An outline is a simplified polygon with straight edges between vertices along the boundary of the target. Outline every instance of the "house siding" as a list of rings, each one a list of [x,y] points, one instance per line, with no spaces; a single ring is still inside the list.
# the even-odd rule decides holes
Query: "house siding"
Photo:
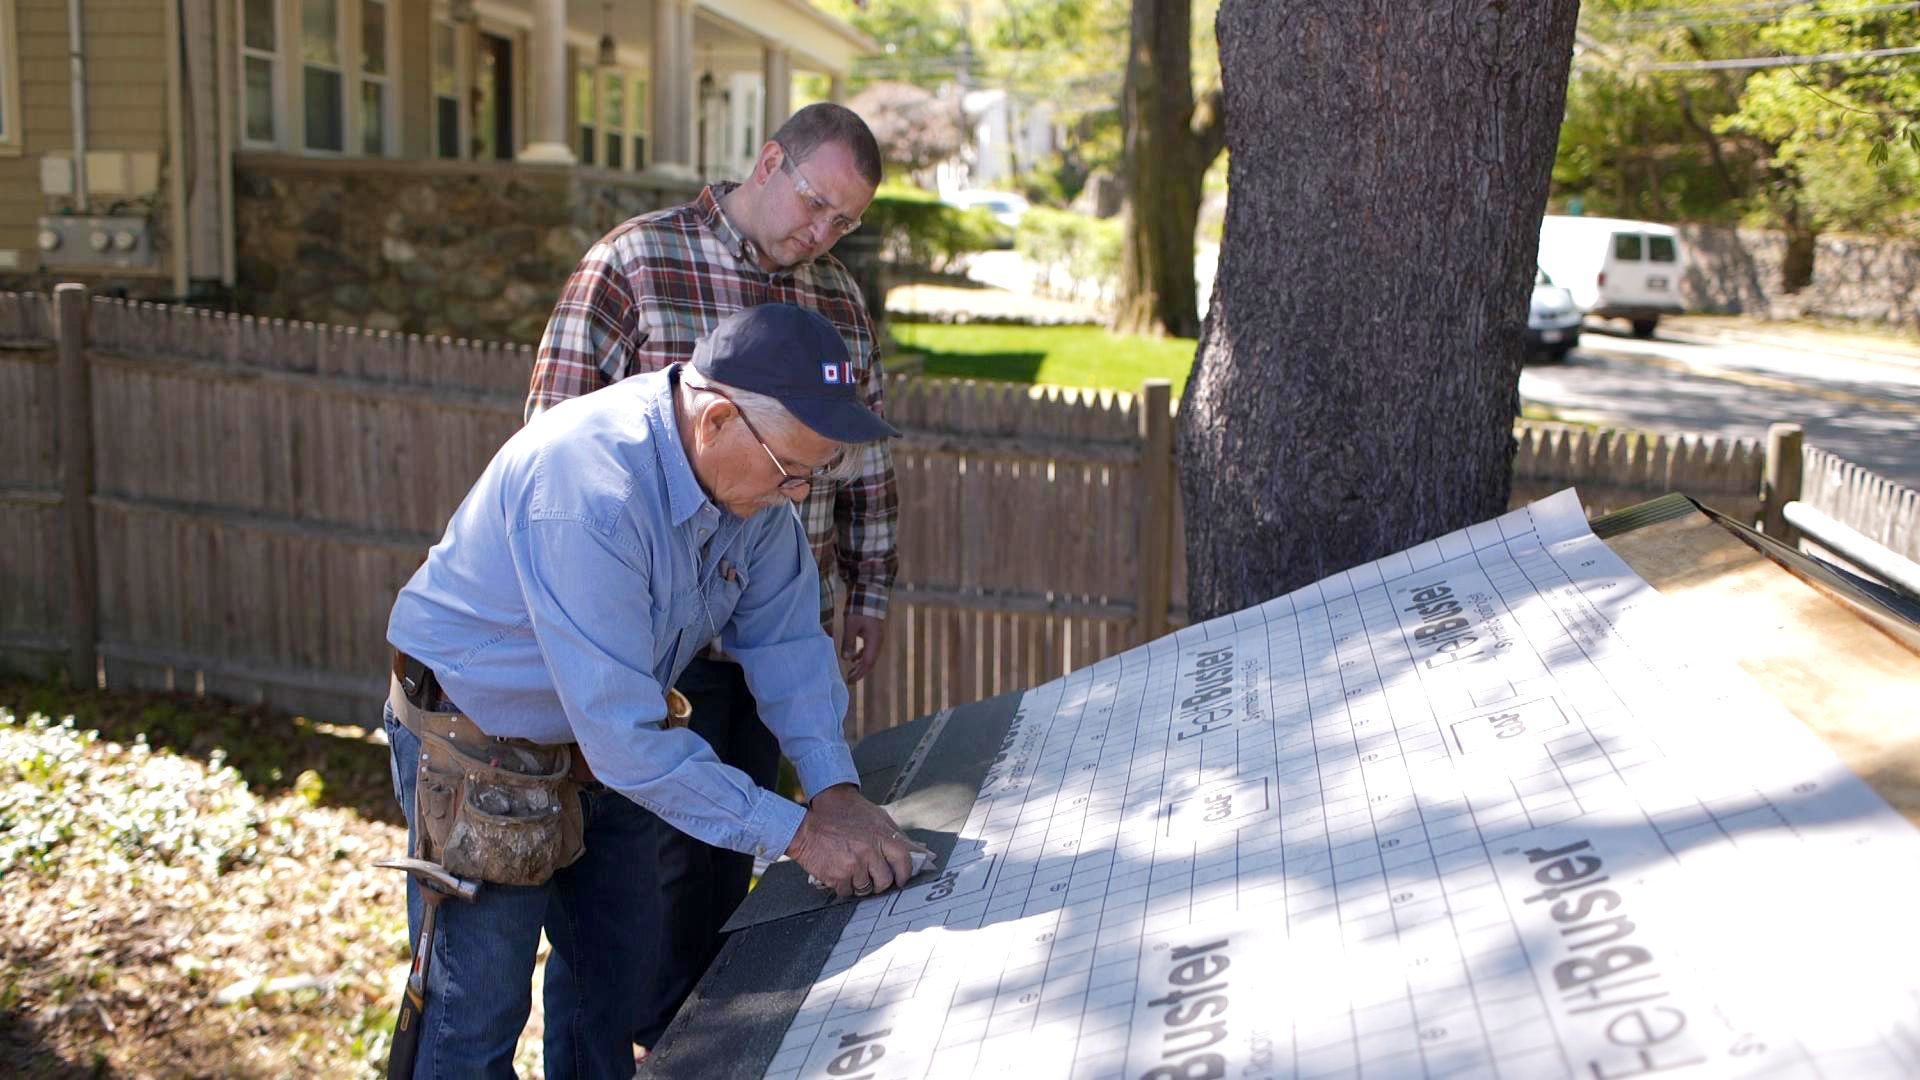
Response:
[[[72,200],[41,195],[41,159],[46,155],[71,156],[73,140],[69,77],[67,5],[64,0],[16,0],[21,103],[21,154],[0,159],[0,250],[17,251],[19,271],[31,273],[40,265],[35,241],[37,217],[68,207]],[[152,0],[87,0],[83,8],[87,79],[88,150],[93,151],[141,151],[164,155],[167,140],[165,8]],[[137,212],[158,211],[158,193],[149,197],[95,196],[96,209],[122,200]],[[156,274],[165,271],[164,251]]]

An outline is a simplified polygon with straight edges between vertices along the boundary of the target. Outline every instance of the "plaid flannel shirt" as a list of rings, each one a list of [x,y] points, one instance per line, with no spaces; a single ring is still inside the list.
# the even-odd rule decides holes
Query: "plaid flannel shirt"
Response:
[[[528,420],[551,405],[633,375],[689,360],[696,341],[734,310],[769,302],[791,303],[817,311],[841,332],[869,407],[882,412],[883,378],[877,343],[857,285],[844,266],[827,254],[800,266],[769,273],[758,268],[753,245],[728,220],[718,203],[735,185],[706,187],[694,202],[633,218],[617,227],[589,249],[566,284],[540,341],[526,408]],[[845,581],[849,612],[884,618],[898,563],[896,542],[897,490],[890,452],[883,441],[863,448],[863,465],[853,480],[839,485],[815,485],[798,511],[820,570],[822,625],[831,628],[839,582]]]

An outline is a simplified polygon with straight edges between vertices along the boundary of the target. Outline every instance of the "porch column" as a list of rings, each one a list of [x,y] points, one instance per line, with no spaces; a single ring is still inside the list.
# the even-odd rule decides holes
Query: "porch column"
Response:
[[[524,163],[570,165],[576,162],[567,130],[568,70],[566,50],[566,25],[565,0],[536,0],[530,72],[533,103],[529,142],[516,158]]]
[[[838,104],[844,104],[847,98],[846,87],[847,83],[845,74],[833,72],[830,76],[829,91],[828,99],[832,102]]]
[[[763,136],[769,139],[792,112],[791,101],[792,69],[790,52],[783,47],[768,45],[764,50],[763,79],[764,83],[763,116]],[[757,154],[758,146],[749,150]]]
[[[692,125],[692,100],[693,14],[686,0],[655,0],[655,30],[651,44],[651,122],[654,139],[653,163],[660,171],[688,176],[694,176]]]
[[[395,34],[399,55],[408,60],[401,67],[398,80],[399,150],[401,156],[408,159],[426,159],[434,156],[434,105],[432,91],[433,42],[434,24],[431,0],[402,0],[394,11],[395,24],[389,31]],[[414,58],[426,58],[419,63]]]

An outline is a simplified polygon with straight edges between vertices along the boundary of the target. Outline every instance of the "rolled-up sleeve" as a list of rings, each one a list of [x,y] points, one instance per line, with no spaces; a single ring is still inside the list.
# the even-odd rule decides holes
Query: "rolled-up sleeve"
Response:
[[[689,730],[661,728],[666,711],[662,688],[652,669],[653,641],[644,615],[649,596],[650,556],[637,542],[575,519],[533,521],[510,534],[509,546],[533,635],[580,748],[598,779],[677,828],[707,843],[768,858],[784,853],[804,815],[804,808],[753,784],[744,773],[721,763],[708,744]],[[813,586],[808,584],[809,620]]]
[[[818,574],[801,526],[790,511],[757,519],[747,552],[747,583],[720,640],[725,653],[739,662],[763,723],[777,736],[783,753],[790,759],[808,798],[834,784],[859,781],[842,728],[848,697],[831,640],[823,633],[818,618]]]

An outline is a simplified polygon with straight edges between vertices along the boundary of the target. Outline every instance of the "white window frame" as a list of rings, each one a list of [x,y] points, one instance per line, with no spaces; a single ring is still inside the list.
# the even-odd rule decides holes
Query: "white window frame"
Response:
[[[20,156],[23,151],[21,124],[20,90],[16,0],[0,0],[0,94],[4,94],[4,100],[0,102],[0,156]]]
[[[603,120],[600,109],[602,70],[592,62],[590,55],[584,52],[575,52],[573,98],[573,112],[575,116],[572,139],[579,143],[584,135],[584,147],[575,144],[574,150],[585,167],[600,168],[603,155],[600,143]],[[587,89],[585,100],[580,96],[582,81]],[[590,156],[578,154],[583,148],[592,150]]]
[[[357,25],[353,40],[359,55],[354,59],[359,75],[355,85],[354,112],[356,123],[361,124],[361,131],[353,145],[361,155],[372,157],[391,157],[396,152],[397,142],[395,131],[398,114],[396,106],[396,70],[398,52],[395,46],[399,0],[358,0],[352,6]],[[364,47],[365,31],[364,13],[368,5],[377,5],[383,9],[383,73],[375,74],[368,72]],[[378,149],[370,152],[366,149],[363,116],[364,86],[373,85],[381,88],[380,128],[382,144]]]
[[[288,127],[285,63],[286,45],[286,13],[284,1],[276,0],[272,5],[274,16],[273,39],[274,51],[268,52],[247,45],[246,24],[246,0],[235,0],[236,40],[239,53],[236,83],[236,92],[239,99],[239,137],[241,147],[251,149],[281,149]],[[246,68],[249,59],[266,61],[270,66],[269,95],[269,117],[272,128],[271,138],[263,141],[250,137],[248,128]]]
[[[630,97],[632,78],[625,66],[597,68],[596,81],[597,130],[601,140],[598,167],[621,172],[630,171],[627,135],[631,112]],[[618,81],[620,89],[621,119],[617,125],[609,121],[606,89],[610,80]],[[606,152],[609,138],[615,140],[620,148],[620,163],[617,167],[610,162],[611,155]]]
[[[362,34],[362,0],[334,0],[339,66],[309,63],[303,52],[302,0],[272,0],[276,22],[273,52],[247,47],[245,31],[245,0],[233,0],[231,8],[234,29],[235,85],[232,91],[238,100],[239,144],[242,149],[274,151],[315,157],[368,159],[396,154],[405,143],[398,92],[404,84],[404,56],[398,45],[402,0],[380,0],[386,11],[386,74],[370,77],[365,70]],[[339,150],[309,147],[305,125],[305,72],[309,66],[339,75],[342,142]],[[250,57],[273,65],[272,94],[273,139],[265,141],[247,137],[245,64]],[[365,153],[361,109],[361,86],[365,81],[383,84],[383,150],[377,155]],[[456,63],[465,62],[456,36]],[[466,87],[465,69],[457,76],[457,85]],[[0,0],[9,6],[17,0]],[[431,55],[422,63],[432,64]]]
[[[288,0],[293,18],[288,26],[294,35],[294,63],[290,65],[296,100],[291,111],[299,130],[295,146],[299,152],[316,156],[336,157],[357,156],[359,128],[353,90],[359,50],[353,31],[357,24],[357,4],[342,0],[320,0],[334,7],[337,62],[335,66],[309,61],[304,51],[304,7],[308,0]],[[311,134],[306,129],[306,73],[310,69],[335,74],[339,80],[340,149],[311,146]]]
[[[640,160],[641,155],[635,153],[633,139],[636,135],[646,142],[647,156],[651,156],[653,149],[650,127],[651,89],[650,72],[634,72],[626,83],[627,100],[629,104],[626,149],[626,153],[629,160],[628,171],[636,172],[644,171],[646,165]]]
[[[593,127],[596,140],[596,159],[593,168],[628,173],[642,172],[645,167],[636,161],[633,140],[636,136],[646,140],[648,156],[652,153],[648,96],[651,91],[649,74],[642,69],[623,64],[610,67],[593,67],[594,106]],[[622,122],[617,127],[607,122],[605,87],[608,79],[617,76],[621,84]],[[618,137],[621,149],[621,164],[616,168],[607,163],[606,142],[609,137]]]
[[[466,101],[468,97],[468,52],[461,26],[446,18],[436,17],[427,59],[429,92],[432,103],[431,136],[431,157],[435,160],[466,160],[470,155]],[[443,30],[452,37],[452,95],[440,93],[436,80],[439,68],[438,37]],[[453,101],[455,155],[450,158],[441,155],[440,103],[445,100]]]

